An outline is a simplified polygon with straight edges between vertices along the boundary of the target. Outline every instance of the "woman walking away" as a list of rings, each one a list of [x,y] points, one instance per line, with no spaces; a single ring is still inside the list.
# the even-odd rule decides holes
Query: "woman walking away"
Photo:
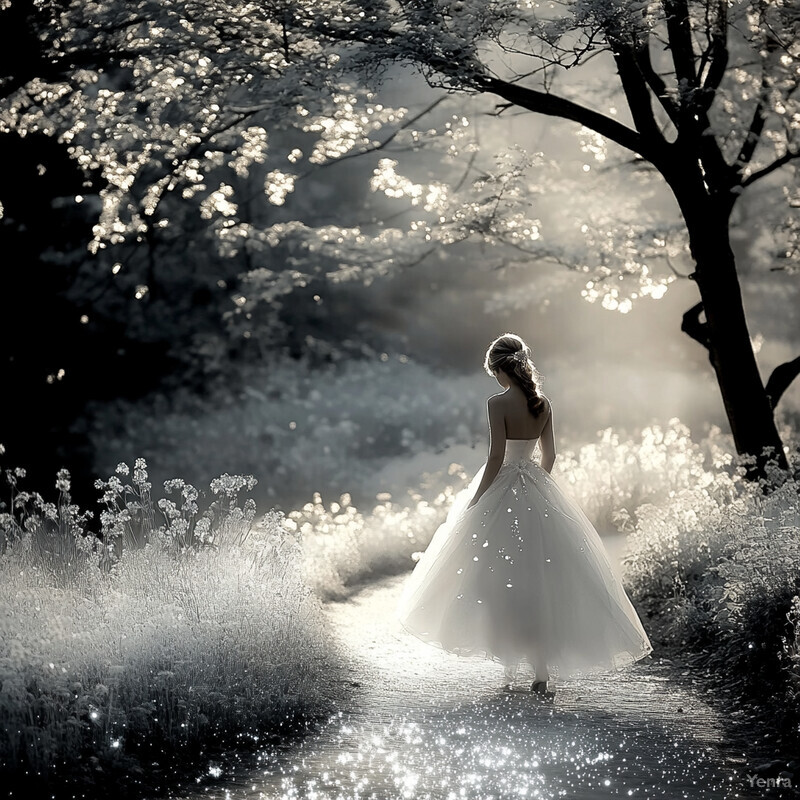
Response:
[[[612,568],[600,536],[582,510],[550,474],[556,457],[552,404],[540,391],[529,348],[519,336],[507,333],[491,343],[483,367],[505,390],[488,398],[489,452],[486,462],[458,497],[404,586],[396,615],[406,630],[422,640],[457,655],[484,657],[505,665],[505,688],[512,688],[519,665],[526,662],[536,674],[531,689],[538,697],[552,700],[555,694],[551,679],[599,671],[618,670],[651,654],[652,646],[638,616]],[[540,463],[532,459],[537,440],[541,451]]]

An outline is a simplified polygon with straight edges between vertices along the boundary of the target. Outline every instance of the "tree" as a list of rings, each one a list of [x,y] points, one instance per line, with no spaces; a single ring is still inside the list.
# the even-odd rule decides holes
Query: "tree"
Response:
[[[794,170],[800,153],[800,11],[795,3],[776,0],[731,3],[718,0],[638,2],[623,0],[576,0],[564,3],[399,0],[395,3],[344,4],[337,13],[321,13],[318,2],[295,8],[296,28],[332,44],[356,45],[367,67],[399,61],[415,64],[433,84],[452,90],[495,95],[511,106],[576,122],[613,142],[653,167],[672,191],[685,221],[700,301],[685,313],[681,329],[705,348],[716,375],[738,453],[756,457],[750,477],[763,476],[767,460],[773,457],[784,470],[788,465],[772,414],[784,390],[800,372],[800,357],[776,367],[764,386],[752,350],[729,233],[731,214],[742,193],[781,170]],[[613,63],[617,88],[628,107],[628,122],[550,90],[558,73],[596,70],[605,58]],[[797,270],[797,224],[790,216],[800,200],[796,188],[787,190],[785,269]]]
[[[265,0],[257,5],[214,2],[123,3],[110,0],[89,6],[67,2],[37,5],[27,17],[46,53],[25,61],[27,74],[0,82],[6,96],[6,125],[56,131],[78,162],[103,174],[102,213],[95,229],[94,250],[147,239],[160,204],[169,192],[197,197],[229,256],[245,250],[263,263],[270,248],[284,247],[291,269],[274,270],[254,264],[246,279],[254,297],[274,298],[306,283],[314,261],[330,262],[332,280],[353,276],[368,280],[474,236],[540,258],[569,261],[541,240],[536,220],[527,218],[521,165],[509,162],[456,186],[415,183],[398,174],[391,158],[380,161],[372,189],[409,198],[436,218],[414,221],[407,230],[319,225],[279,217],[243,223],[231,184],[208,185],[215,169],[261,169],[269,202],[279,207],[302,173],[268,164],[267,134],[292,128],[318,137],[307,162],[318,167],[359,153],[382,151],[391,140],[416,147],[425,132],[415,131],[407,111],[383,108],[368,90],[355,88],[353,75],[374,83],[394,64],[411,64],[444,91],[498,97],[497,114],[513,107],[577,123],[600,140],[630,152],[638,169],[649,168],[667,184],[682,214],[701,300],[684,314],[682,329],[708,351],[739,453],[754,456],[750,477],[764,476],[770,456],[784,469],[788,466],[774,420],[775,405],[800,370],[800,358],[778,366],[764,385],[751,346],[730,234],[731,215],[742,194],[795,171],[798,154],[798,10],[789,2],[571,0],[561,4],[502,0],[404,0],[336,3],[319,0]],[[785,215],[773,233],[784,273],[797,271],[797,188],[774,187],[785,194]],[[607,69],[615,105],[624,102],[626,115],[598,109],[602,94],[588,102],[580,85]]]
[[[258,172],[266,157],[268,135],[279,143],[286,110],[301,102],[313,117],[335,105],[322,84],[312,82],[314,58],[299,71],[274,69],[268,62],[280,45],[275,39],[249,49],[224,48],[220,37],[228,13],[185,31],[180,8],[150,3],[81,3],[16,0],[0,5],[0,147],[6,167],[0,180],[0,239],[9,258],[0,302],[2,331],[0,354],[6,389],[0,437],[14,463],[27,467],[33,486],[50,486],[59,467],[68,466],[73,474],[73,496],[83,504],[94,498],[86,405],[119,396],[133,398],[158,387],[172,375],[207,386],[212,366],[236,358],[251,332],[238,325],[239,337],[225,336],[223,314],[232,313],[231,328],[249,312],[239,304],[238,274],[269,265],[264,259],[252,265],[248,248],[216,254],[208,239],[223,242],[233,209],[246,227],[248,196],[264,197],[264,175]],[[310,147],[320,137],[310,133]]]

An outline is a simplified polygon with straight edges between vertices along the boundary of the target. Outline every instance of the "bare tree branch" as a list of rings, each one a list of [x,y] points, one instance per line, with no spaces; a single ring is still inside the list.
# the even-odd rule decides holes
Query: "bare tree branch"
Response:
[[[750,163],[761,137],[766,122],[765,109],[765,98],[770,90],[770,83],[763,58],[761,64],[761,72],[760,95],[751,120],[746,137],[743,141],[735,163],[736,167],[740,170]],[[779,47],[779,43],[774,36],[767,36],[766,51],[769,56]]]
[[[709,33],[710,42],[704,57],[709,66],[708,71],[703,82],[704,97],[702,102],[705,109],[710,109],[713,100],[727,70],[729,54],[727,44],[727,30],[728,20],[726,0],[718,0],[716,4],[717,8],[717,17],[714,27]]]
[[[771,408],[774,409],[777,405],[781,397],[792,382],[796,378],[800,375],[800,355],[794,359],[779,365],[772,372],[767,382],[765,389],[770,401]]]
[[[680,119],[679,109],[667,93],[665,81],[655,70],[652,65],[649,41],[649,36],[636,55],[636,60],[643,77],[651,89],[672,122],[676,125]]]
[[[480,82],[483,91],[493,93],[513,104],[537,113],[559,117],[579,123],[651,161],[658,161],[659,153],[636,131],[611,118],[564,98],[492,77],[486,76]]]
[[[710,351],[710,346],[707,322],[701,322],[699,317],[703,310],[703,303],[700,301],[684,313],[681,326],[681,330],[703,346]]]
[[[687,0],[663,0],[663,6],[666,18],[669,42],[678,82],[685,81],[688,87],[697,87],[697,79],[695,56],[692,41],[692,34]]]
[[[661,129],[656,120],[652,108],[650,91],[630,47],[618,47],[614,53],[614,58],[626,98],[637,130],[651,141],[656,142],[660,145],[666,144]]]
[[[735,164],[740,170],[750,162],[761,137],[766,119],[764,115],[764,106],[763,101],[759,101],[756,106],[745,138],[738,153]],[[765,87],[762,79],[762,91]]]
[[[746,179],[742,182],[742,186],[746,188],[762,178],[770,174],[796,158],[800,158],[800,150],[796,151],[787,150],[785,154],[760,170],[753,173]]]

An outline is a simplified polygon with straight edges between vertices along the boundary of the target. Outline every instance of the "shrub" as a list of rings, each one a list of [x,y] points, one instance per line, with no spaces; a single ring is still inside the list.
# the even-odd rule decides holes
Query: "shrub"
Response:
[[[626,582],[634,601],[650,620],[650,629],[667,645],[688,647],[695,655],[692,662],[705,669],[717,687],[737,703],[746,699],[756,705],[753,709],[781,731],[796,735],[800,721],[796,700],[800,669],[798,658],[798,616],[800,588],[800,511],[798,505],[798,484],[790,480],[766,496],[761,493],[759,485],[741,480],[743,459],[736,459],[734,477],[724,470],[716,472],[703,488],[685,489],[673,494],[666,503],[645,505],[637,509],[637,521],[624,560]]]

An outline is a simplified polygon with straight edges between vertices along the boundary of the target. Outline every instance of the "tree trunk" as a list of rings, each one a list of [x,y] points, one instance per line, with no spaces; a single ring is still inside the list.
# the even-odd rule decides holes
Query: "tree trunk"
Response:
[[[696,264],[696,270],[693,276],[699,288],[706,320],[704,331],[710,361],[715,371],[738,454],[755,456],[756,462],[747,469],[747,477],[754,480],[768,477],[766,467],[769,459],[775,459],[780,469],[789,469],[782,443],[775,424],[772,407],[759,372],[749,334],[735,261],[729,238],[729,220],[730,206],[706,195],[698,198],[696,192],[691,200],[681,204],[689,235],[691,252]]]

